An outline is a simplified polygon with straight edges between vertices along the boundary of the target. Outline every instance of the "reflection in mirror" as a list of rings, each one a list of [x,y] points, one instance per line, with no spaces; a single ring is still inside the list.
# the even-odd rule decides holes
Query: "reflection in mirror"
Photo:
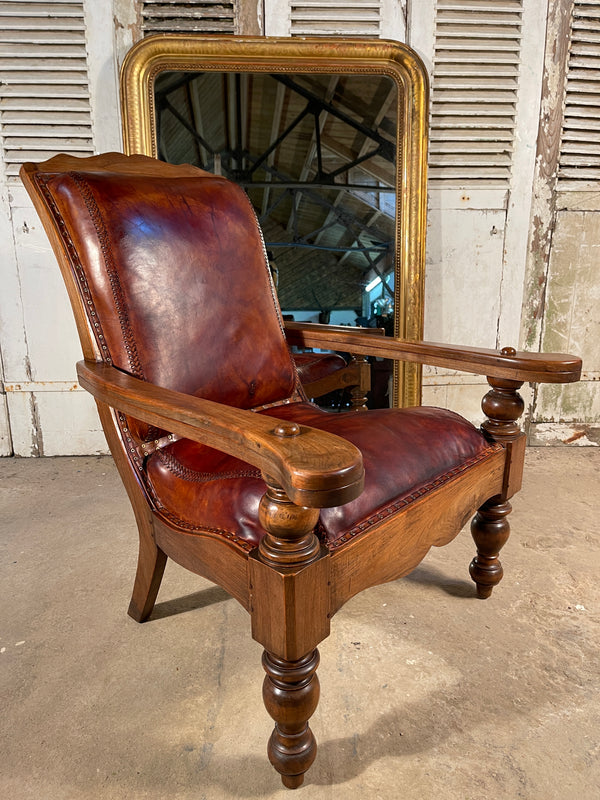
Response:
[[[210,72],[161,72],[154,85],[158,156],[171,163],[191,163],[234,180],[245,188],[258,215],[276,281],[283,313],[305,320],[343,324],[382,325],[393,335],[396,169],[397,90],[395,82],[386,75],[368,75]]]

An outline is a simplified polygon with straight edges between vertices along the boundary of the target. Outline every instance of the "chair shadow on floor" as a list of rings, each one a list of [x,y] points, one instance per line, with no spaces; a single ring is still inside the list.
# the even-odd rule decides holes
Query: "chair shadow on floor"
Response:
[[[469,703],[478,687],[477,680],[466,677],[459,685],[430,692],[417,700],[407,703],[398,701],[394,708],[379,716],[367,727],[350,735],[334,739],[321,739],[319,743],[319,759],[307,777],[305,786],[310,792],[310,787],[343,785],[355,780],[366,773],[377,763],[389,759],[397,759],[397,771],[401,773],[403,760],[442,748],[447,740],[458,733],[468,737],[468,732],[493,720],[499,727],[508,726],[511,715],[515,713],[510,697],[500,697],[486,708]],[[278,795],[279,789],[270,776],[268,767],[260,756],[218,757],[204,766],[203,775],[204,785],[216,784],[236,798],[268,797]],[[254,774],[254,785],[250,786],[244,776]],[[494,753],[490,752],[490,764],[494,763]]]
[[[471,581],[463,579],[449,578],[447,573],[431,565],[421,564],[411,573],[402,579],[439,592],[443,592],[454,597],[478,600],[475,590]]]
[[[217,585],[215,585],[187,595],[186,595],[161,602],[156,604],[148,621],[149,622],[204,608],[212,605],[232,599],[231,595]]]

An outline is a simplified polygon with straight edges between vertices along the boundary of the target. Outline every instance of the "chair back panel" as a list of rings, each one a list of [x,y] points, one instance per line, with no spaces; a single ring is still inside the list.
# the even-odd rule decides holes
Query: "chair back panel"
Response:
[[[162,386],[246,409],[290,398],[296,387],[296,372],[286,346],[279,309],[269,273],[260,228],[247,197],[237,185],[199,171],[197,178],[90,172],[83,170],[45,176],[45,196],[51,198],[59,226],[72,241],[71,258],[79,258],[74,267],[90,324],[104,358],[123,370]]]

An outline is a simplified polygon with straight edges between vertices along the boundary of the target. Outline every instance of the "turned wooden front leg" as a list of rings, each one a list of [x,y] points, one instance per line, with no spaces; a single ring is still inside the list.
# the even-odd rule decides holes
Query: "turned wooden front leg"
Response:
[[[482,427],[488,437],[504,446],[506,450],[506,463],[502,493],[488,500],[477,512],[471,523],[471,532],[477,548],[477,554],[471,563],[469,571],[476,584],[478,597],[484,599],[490,596],[494,587],[502,580],[503,570],[499,557],[500,550],[509,538],[510,528],[507,517],[511,510],[509,498],[520,489],[525,449],[525,437],[517,421],[523,412],[524,404],[518,391],[523,382],[488,378],[491,389],[482,400],[482,408],[487,418]],[[510,348],[504,348],[503,355],[513,355],[515,351]]]
[[[297,788],[302,784],[305,773],[313,763],[317,752],[316,740],[308,724],[309,719],[317,708],[320,689],[316,670],[319,663],[319,651],[315,649],[303,658],[292,662],[281,659],[265,651],[262,661],[266,674],[263,686],[263,697],[266,709],[276,723],[268,745],[268,754],[270,762],[281,775],[283,784],[288,788]]]
[[[263,697],[267,711],[276,722],[268,747],[269,760],[281,776],[285,787],[296,788],[301,784],[305,773],[315,759],[317,748],[315,738],[307,723],[319,703],[319,684],[316,674],[319,658],[316,645],[329,635],[329,556],[313,532],[320,510],[293,505],[282,488],[266,475],[267,491],[261,501],[258,517],[267,532],[256,551],[250,557],[252,636],[265,647],[263,665],[267,674],[263,685]]]

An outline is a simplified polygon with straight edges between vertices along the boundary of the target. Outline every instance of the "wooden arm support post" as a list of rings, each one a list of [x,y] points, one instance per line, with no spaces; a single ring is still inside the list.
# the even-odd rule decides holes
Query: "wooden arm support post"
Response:
[[[371,388],[371,368],[365,356],[361,354],[351,354],[350,366],[354,367],[357,373],[357,382],[352,386],[350,391],[351,399],[351,409],[357,411],[367,410],[367,395]]]
[[[471,532],[477,548],[477,554],[470,564],[470,575],[476,584],[478,597],[485,599],[490,596],[494,587],[502,580],[503,570],[499,557],[500,551],[508,539],[510,532],[510,526],[507,518],[512,509],[509,500],[521,487],[526,438],[517,421],[524,410],[524,403],[518,392],[523,382],[488,378],[491,389],[483,398],[482,408],[487,418],[481,427],[490,439],[503,445],[506,451],[506,461],[502,493],[489,499],[481,506],[471,522]]]

